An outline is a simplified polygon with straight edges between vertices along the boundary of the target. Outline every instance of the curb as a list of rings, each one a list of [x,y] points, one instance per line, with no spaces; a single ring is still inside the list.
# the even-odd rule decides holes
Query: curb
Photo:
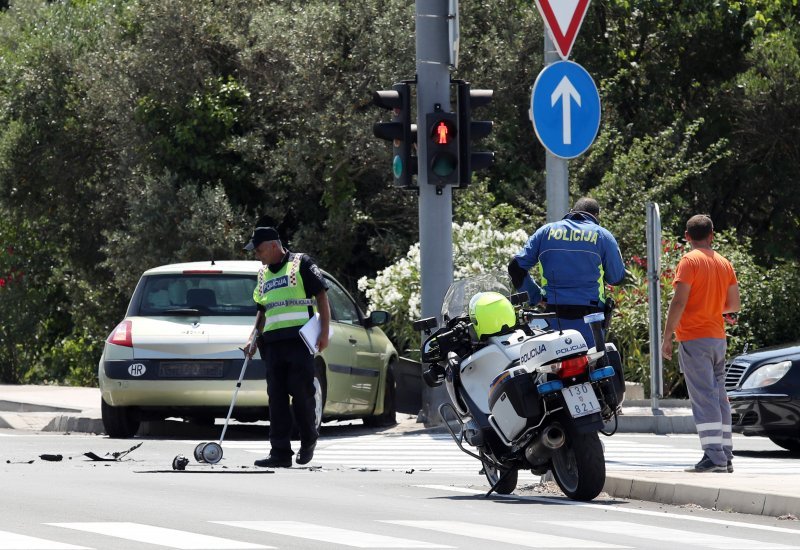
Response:
[[[755,515],[772,516],[776,517],[796,513],[800,506],[800,497],[791,495],[769,494],[737,489],[721,488],[693,485],[677,481],[655,480],[633,475],[627,476],[616,474],[607,474],[604,491],[614,498],[631,499],[677,505],[695,504],[710,509]]]
[[[628,416],[620,414],[618,432],[621,433],[653,433],[658,435],[675,434],[691,434],[696,433],[696,428],[694,420],[692,416],[632,415]]]
[[[69,432],[82,433],[105,434],[105,429],[101,419],[89,417],[73,416],[60,415],[52,419],[47,425],[43,427],[41,431],[46,432]]]

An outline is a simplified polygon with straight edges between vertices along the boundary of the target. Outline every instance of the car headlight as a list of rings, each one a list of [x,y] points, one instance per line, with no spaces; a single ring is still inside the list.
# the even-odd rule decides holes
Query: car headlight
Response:
[[[792,365],[791,361],[787,360],[779,363],[765,365],[759,368],[747,378],[742,385],[742,389],[753,389],[768,386],[777,382],[788,372]]]

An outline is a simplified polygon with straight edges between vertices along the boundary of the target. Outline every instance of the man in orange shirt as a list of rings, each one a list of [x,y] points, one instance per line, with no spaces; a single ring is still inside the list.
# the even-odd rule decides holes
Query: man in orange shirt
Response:
[[[690,243],[692,250],[680,259],[673,283],[674,293],[667,315],[662,344],[662,353],[665,359],[672,358],[672,336],[674,332],[679,343],[679,365],[685,377],[694,419],[704,454],[700,462],[686,470],[693,472],[732,472],[732,447],[731,410],[724,385],[726,348],[726,336],[722,314],[737,312],[741,306],[737,279],[733,267],[729,261],[711,249],[713,234],[713,222],[707,215],[695,215],[689,219],[686,226],[685,239]]]

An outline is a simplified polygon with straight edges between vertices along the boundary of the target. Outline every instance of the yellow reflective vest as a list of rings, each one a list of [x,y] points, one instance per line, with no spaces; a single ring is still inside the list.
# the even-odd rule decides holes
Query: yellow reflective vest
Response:
[[[259,270],[257,284],[253,293],[253,300],[265,308],[265,323],[263,331],[267,332],[304,325],[316,311],[314,300],[307,298],[305,289],[300,272],[301,254],[294,254],[277,273],[273,273],[266,264]]]

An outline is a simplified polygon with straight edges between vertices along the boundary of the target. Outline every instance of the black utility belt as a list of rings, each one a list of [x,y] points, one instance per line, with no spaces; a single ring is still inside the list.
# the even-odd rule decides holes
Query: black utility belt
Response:
[[[570,320],[578,319],[582,318],[586,315],[599,312],[604,312],[603,308],[592,306],[566,305],[564,304],[548,304],[545,309],[546,312],[552,312],[556,313],[557,317]]]

